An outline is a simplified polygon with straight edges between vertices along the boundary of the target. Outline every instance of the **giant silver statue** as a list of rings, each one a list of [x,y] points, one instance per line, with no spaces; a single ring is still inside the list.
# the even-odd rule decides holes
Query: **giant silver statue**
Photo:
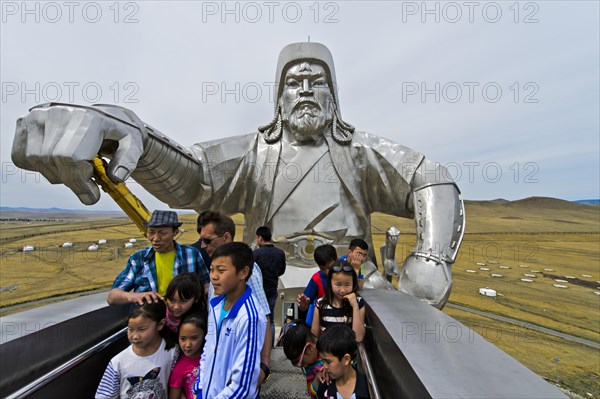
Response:
[[[280,243],[297,257],[290,262],[306,262],[316,244],[329,243],[345,249],[352,238],[365,238],[370,244],[371,258],[375,260],[371,236],[370,214],[377,212],[416,219],[417,245],[404,262],[399,279],[399,289],[441,308],[447,301],[451,288],[451,267],[461,243],[464,227],[464,212],[458,189],[444,168],[411,149],[374,135],[357,131],[342,119],[332,56],[326,47],[317,43],[295,43],[287,46],[280,52],[276,75],[274,119],[256,133],[195,144],[188,150],[141,121],[132,111],[120,107],[103,105],[89,107],[63,104],[47,104],[33,108],[28,115],[18,119],[12,157],[18,167],[41,172],[50,182],[66,184],[86,205],[95,204],[101,194],[92,178],[92,166],[89,161],[99,154],[109,158],[108,175],[118,183],[131,176],[149,192],[173,208],[185,208],[198,210],[217,209],[226,213],[244,213],[245,219],[244,241],[251,242],[257,226],[268,225]]]

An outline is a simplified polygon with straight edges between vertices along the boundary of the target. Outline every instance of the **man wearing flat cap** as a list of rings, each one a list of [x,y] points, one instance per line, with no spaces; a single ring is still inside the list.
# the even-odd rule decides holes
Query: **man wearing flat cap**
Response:
[[[190,246],[178,244],[174,239],[179,232],[178,228],[183,224],[178,221],[177,213],[173,211],[154,210],[150,220],[144,224],[147,226],[147,237],[152,245],[131,255],[124,270],[117,276],[108,295],[107,302],[112,305],[151,302],[159,300],[165,295],[167,288],[173,277],[182,272],[192,272],[198,274],[205,285],[205,291],[209,283],[208,272],[200,253],[196,248]]]

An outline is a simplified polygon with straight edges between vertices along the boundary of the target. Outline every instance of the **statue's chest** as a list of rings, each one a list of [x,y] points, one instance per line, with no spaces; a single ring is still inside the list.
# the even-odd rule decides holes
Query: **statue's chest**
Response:
[[[282,159],[278,167],[278,174],[273,187],[273,202],[268,216],[273,222],[273,227],[281,233],[287,234],[313,228],[315,231],[328,232],[346,229],[354,234],[364,231],[360,225],[359,220],[350,200],[350,194],[345,190],[337,169],[328,150],[314,161],[308,162],[296,162],[292,160],[286,163]]]

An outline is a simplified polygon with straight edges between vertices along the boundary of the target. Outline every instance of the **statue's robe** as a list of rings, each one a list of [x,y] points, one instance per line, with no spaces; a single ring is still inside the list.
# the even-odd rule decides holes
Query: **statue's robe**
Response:
[[[219,210],[227,214],[240,213],[245,215],[244,241],[251,242],[258,226],[267,225],[272,229],[274,237],[289,236],[302,233],[313,233],[335,238],[333,243],[338,246],[347,245],[350,240],[359,236],[366,239],[372,249],[370,213],[381,212],[402,217],[413,218],[413,207],[411,199],[413,177],[417,168],[424,159],[423,155],[406,147],[368,133],[354,132],[351,144],[345,145],[337,144],[330,135],[325,137],[324,154],[304,155],[301,148],[297,158],[282,167],[281,152],[282,140],[270,144],[265,141],[262,134],[257,133],[196,144],[192,148],[202,165],[202,193],[192,205],[199,212],[208,209]],[[310,189],[301,191],[297,185],[312,185],[319,161],[321,173],[324,165],[334,166],[330,174],[320,177],[317,184],[334,184],[341,200],[333,199],[333,205],[312,201]],[[293,196],[305,199],[305,207],[291,214],[285,203]],[[345,232],[342,228],[319,230],[320,226],[343,226],[350,218],[357,227]],[[331,191],[331,185],[325,189]]]

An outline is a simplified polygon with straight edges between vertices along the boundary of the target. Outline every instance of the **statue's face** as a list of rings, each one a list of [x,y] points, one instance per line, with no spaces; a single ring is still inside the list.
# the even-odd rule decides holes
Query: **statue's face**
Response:
[[[327,81],[326,70],[320,65],[307,62],[300,62],[287,70],[283,83],[283,89],[279,101],[281,108],[283,121],[295,140],[302,141],[314,141],[321,136],[323,129],[329,125],[333,118],[333,97]]]

